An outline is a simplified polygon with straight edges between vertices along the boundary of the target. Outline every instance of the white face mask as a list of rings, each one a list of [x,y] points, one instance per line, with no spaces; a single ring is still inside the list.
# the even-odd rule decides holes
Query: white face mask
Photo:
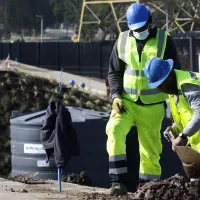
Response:
[[[140,40],[144,40],[148,37],[149,33],[149,30],[147,29],[141,32],[134,32],[133,30],[133,34],[136,39]]]

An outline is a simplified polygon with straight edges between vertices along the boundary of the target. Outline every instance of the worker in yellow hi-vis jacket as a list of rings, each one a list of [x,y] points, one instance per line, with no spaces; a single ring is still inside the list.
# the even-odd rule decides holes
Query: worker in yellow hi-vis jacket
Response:
[[[158,88],[165,93],[169,94],[170,105],[170,109],[172,114],[173,122],[174,120],[173,126],[169,127],[165,132],[166,136],[165,137],[172,142],[172,150],[177,151],[178,146],[184,146],[188,140],[189,145],[198,152],[200,152],[200,73],[190,71],[186,71],[173,69],[174,64],[173,60],[169,59],[165,60],[160,58],[155,57],[146,63],[144,73],[148,80],[150,88]],[[183,163],[183,166],[188,177],[192,179],[200,177],[199,163],[198,161],[199,159],[195,151],[190,151],[190,157],[192,157],[192,153],[195,153],[196,160],[192,160],[195,162],[189,163]],[[167,137],[168,133],[170,135]]]
[[[177,64],[174,66],[179,67],[175,45],[168,33],[156,27],[152,27],[152,17],[150,11],[142,4],[138,3],[134,3],[127,9],[127,18],[129,30],[121,33],[113,48],[109,65],[109,72],[108,76],[110,84],[110,90],[113,102],[111,115],[106,127],[106,132],[108,137],[107,142],[107,149],[109,156],[109,173],[111,186],[110,191],[110,195],[119,195],[126,194],[127,192],[126,184],[128,180],[126,149],[126,136],[130,130],[134,123],[136,123],[139,141],[140,165],[139,178],[140,182],[145,182],[154,179],[159,179],[161,174],[161,168],[159,162],[162,150],[161,137],[160,135],[161,125],[164,115],[164,103],[167,97],[168,96],[157,89],[153,89],[149,88],[147,79],[144,75],[144,66],[146,61],[156,56],[162,58],[168,59],[171,58]]]

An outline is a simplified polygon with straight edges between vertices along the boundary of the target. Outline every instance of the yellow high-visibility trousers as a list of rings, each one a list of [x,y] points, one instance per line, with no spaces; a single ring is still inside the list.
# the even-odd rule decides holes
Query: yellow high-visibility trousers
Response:
[[[126,136],[134,124],[135,122],[137,127],[139,144],[140,160],[140,167],[139,178],[145,180],[159,179],[161,174],[161,167],[159,162],[162,149],[161,136],[160,132],[164,115],[164,105],[163,103],[151,105],[139,105],[126,99],[122,99],[126,110],[123,114],[118,114],[113,109],[111,115],[106,127],[107,141],[107,151],[109,155],[109,173],[111,182],[126,182],[127,176],[126,146]]]

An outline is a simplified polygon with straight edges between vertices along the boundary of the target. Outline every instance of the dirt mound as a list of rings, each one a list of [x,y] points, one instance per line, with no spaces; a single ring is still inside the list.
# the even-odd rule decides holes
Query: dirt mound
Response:
[[[28,183],[28,181],[34,178],[38,173],[39,172],[32,172],[34,173],[29,173],[16,176],[12,178],[11,179],[11,180],[23,183]]]
[[[86,200],[130,200],[134,198],[130,195],[116,196],[111,196],[107,194],[93,193],[91,194],[83,193],[83,197],[84,195],[83,199]]]
[[[62,181],[65,182],[79,184],[79,185],[92,186],[92,181],[89,177],[86,172],[80,172],[80,174],[76,173],[74,173],[66,175],[62,175]]]
[[[119,200],[117,199],[126,200],[178,200],[199,200],[200,198],[200,181],[189,182],[188,180],[181,176],[177,175],[171,177],[167,179],[158,181],[159,180],[154,180],[150,182],[144,184],[140,184],[136,192],[132,194],[130,192],[128,195],[120,196],[112,196],[105,194],[94,193],[90,194],[85,194],[85,199],[90,200]]]
[[[24,175],[15,177],[14,182],[4,179],[0,179],[0,200],[1,198],[1,194],[8,195],[12,196],[15,199],[25,199],[29,195],[30,198],[35,197],[35,199],[40,199],[43,195],[44,199],[61,199],[84,200],[200,200],[200,183],[198,179],[198,181],[190,182],[186,179],[181,176],[177,175],[164,180],[158,181],[155,180],[148,183],[139,185],[138,190],[134,193],[128,193],[128,195],[118,196],[110,196],[107,189],[101,188],[89,187],[85,186],[83,187],[77,184],[70,184],[62,183],[63,190],[62,194],[57,192],[57,181],[45,180],[48,182],[41,183],[29,184],[29,181],[37,174],[31,173]],[[83,172],[78,175],[72,174],[64,178],[68,179],[66,178],[72,179],[64,182],[73,182],[70,180],[75,180],[78,179],[79,184],[81,177],[87,177],[87,173]],[[22,193],[26,193],[24,197]],[[37,193],[39,196],[36,197]]]
[[[176,175],[167,179],[159,181],[152,181],[148,183],[139,186],[132,199],[139,200],[144,200],[142,199],[151,200],[167,200],[171,199],[176,200],[196,200],[200,199],[200,181],[188,182],[188,180],[181,176],[177,175]]]

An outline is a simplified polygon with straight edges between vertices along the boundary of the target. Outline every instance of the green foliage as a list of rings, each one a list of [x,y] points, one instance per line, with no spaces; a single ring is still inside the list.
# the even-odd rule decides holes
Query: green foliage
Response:
[[[56,0],[50,0],[50,5],[54,6],[53,7],[53,11],[54,15],[59,17],[61,19],[69,23],[79,23],[81,11],[82,4],[82,0],[60,0],[54,1]]]
[[[0,23],[4,24],[4,34],[11,33],[15,33],[22,34],[22,32],[26,34],[26,33],[30,35],[31,34],[33,29],[40,29],[40,24],[37,18],[36,19],[36,15],[43,15],[44,19],[44,27],[54,22],[54,19],[51,5],[49,4],[49,0],[18,0],[1,0],[0,3]]]

